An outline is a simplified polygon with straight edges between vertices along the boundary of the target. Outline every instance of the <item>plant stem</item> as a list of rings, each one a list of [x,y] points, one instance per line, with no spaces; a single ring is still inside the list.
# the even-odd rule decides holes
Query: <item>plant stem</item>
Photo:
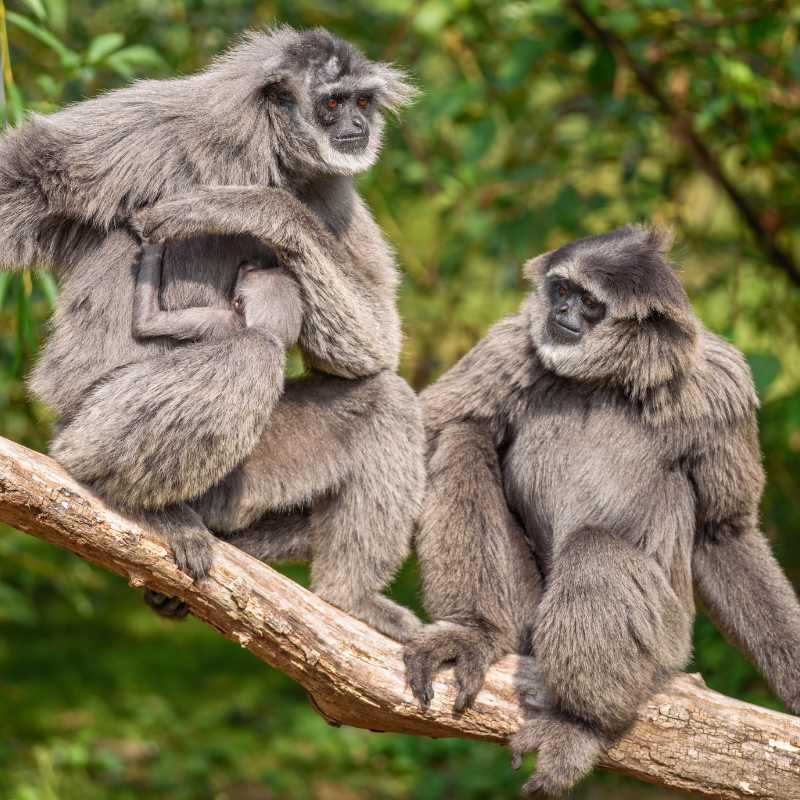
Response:
[[[0,0],[0,66],[2,66],[2,81],[0,81],[0,113],[2,116],[2,122],[6,123],[8,119],[6,98],[10,93],[13,82],[7,33],[5,8],[3,0]]]

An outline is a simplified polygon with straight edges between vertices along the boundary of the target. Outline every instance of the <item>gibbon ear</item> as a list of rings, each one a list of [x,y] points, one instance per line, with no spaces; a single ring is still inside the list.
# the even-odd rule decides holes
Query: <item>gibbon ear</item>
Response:
[[[376,63],[372,69],[372,74],[380,81],[378,99],[382,107],[395,115],[399,115],[401,109],[410,104],[421,94],[420,90],[414,85],[407,72],[397,67],[383,63]]]
[[[550,265],[550,257],[553,251],[550,251],[528,260],[523,266],[523,276],[537,286],[540,285]]]
[[[267,99],[277,105],[285,105],[289,103],[294,103],[296,98],[285,75],[279,73],[275,73],[268,76],[263,85],[262,92]]]

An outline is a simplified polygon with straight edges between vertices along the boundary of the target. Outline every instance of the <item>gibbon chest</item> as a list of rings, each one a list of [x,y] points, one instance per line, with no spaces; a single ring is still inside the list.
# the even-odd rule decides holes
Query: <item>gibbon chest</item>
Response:
[[[603,528],[654,554],[667,541],[690,541],[694,534],[695,518],[693,489],[680,459],[665,444],[664,433],[645,424],[634,414],[622,410],[612,402],[593,403],[579,398],[570,400],[561,395],[558,404],[542,399],[515,432],[503,460],[504,487],[509,505],[520,518],[527,534],[539,554],[545,557],[560,540],[581,527]]]

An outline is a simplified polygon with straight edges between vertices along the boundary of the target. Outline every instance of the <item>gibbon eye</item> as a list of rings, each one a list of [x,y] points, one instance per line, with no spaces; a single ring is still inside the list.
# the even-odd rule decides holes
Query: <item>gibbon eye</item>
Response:
[[[359,106],[364,107],[369,103],[370,98],[367,96],[360,96],[357,101]]]
[[[563,296],[564,295],[567,293],[567,289],[563,286],[559,286],[558,289],[559,294]]]
[[[583,299],[583,301],[584,305],[588,307],[595,306],[596,302],[593,298],[586,296]]]
[[[234,303],[234,309],[237,313],[242,314],[244,310],[244,299],[240,296],[235,298]]]
[[[326,102],[328,107],[328,108],[333,109],[337,108],[339,104],[339,100],[338,99],[334,97],[329,97]]]

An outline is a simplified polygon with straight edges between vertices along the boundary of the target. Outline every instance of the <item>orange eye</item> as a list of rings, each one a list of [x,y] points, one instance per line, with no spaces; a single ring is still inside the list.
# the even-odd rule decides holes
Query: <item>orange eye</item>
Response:
[[[362,97],[359,97],[357,103],[358,101],[359,106],[364,107],[369,103],[369,97],[365,96],[361,96]]]
[[[559,294],[563,296],[568,292],[564,286],[560,286],[558,289]]]
[[[330,109],[335,109],[339,104],[339,102],[337,98],[332,97],[327,99],[327,104]]]
[[[583,297],[583,302],[585,306],[589,307],[594,306],[595,302],[592,298],[588,297]]]
[[[244,302],[242,297],[237,297],[234,301],[234,308],[237,313],[242,313],[244,306]]]

